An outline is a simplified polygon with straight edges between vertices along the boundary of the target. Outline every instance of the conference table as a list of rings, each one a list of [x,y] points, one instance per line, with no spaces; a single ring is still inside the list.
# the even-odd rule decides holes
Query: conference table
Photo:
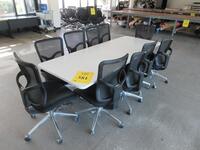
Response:
[[[129,56],[127,63],[128,62],[130,61],[131,56],[133,53],[141,51],[144,44],[147,43],[153,42],[154,41],[146,40],[142,39],[128,36],[124,36],[119,38],[108,41],[94,46],[83,49],[73,53],[67,54],[63,56],[38,64],[39,69],[49,73],[62,80],[66,82],[72,86],[79,89],[85,89],[96,83],[98,74],[98,67],[101,61],[108,60],[119,58],[127,54],[128,52]],[[92,72],[93,76],[90,82],[86,84],[84,83],[75,82],[72,80],[77,73],[82,71],[83,72]],[[159,44],[156,45],[159,46]]]

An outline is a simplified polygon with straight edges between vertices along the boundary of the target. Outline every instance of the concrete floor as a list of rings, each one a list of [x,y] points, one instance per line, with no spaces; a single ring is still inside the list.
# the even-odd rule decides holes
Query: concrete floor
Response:
[[[37,131],[32,137],[32,142],[27,143],[23,140],[24,136],[43,116],[39,114],[35,120],[31,119],[24,109],[16,84],[15,79],[18,69],[16,64],[13,59],[12,52],[16,50],[24,60],[37,64],[39,60],[36,54],[33,46],[33,42],[38,39],[48,36],[52,36],[55,34],[42,35],[31,32],[15,34],[15,39],[0,37],[0,98],[1,102],[0,109],[0,149],[3,150],[75,150],[200,150],[200,106],[200,68],[200,43],[198,38],[191,37],[180,35],[176,35],[173,45],[173,53],[168,70],[161,72],[169,77],[169,85],[157,80],[158,89],[143,89],[144,103],[140,104],[135,101],[130,99],[132,106],[134,106],[134,113],[131,117],[124,113],[127,109],[123,104],[117,109],[112,112],[125,122],[125,127],[120,129],[110,120],[102,115],[101,119],[98,124],[95,135],[92,136],[87,133],[91,123],[91,117],[87,115],[82,115],[79,124],[74,123],[72,118],[58,118],[58,122],[61,127],[62,133],[64,137],[64,143],[58,146],[55,141],[56,136],[55,131],[51,123],[48,123]],[[90,107],[86,102],[81,101],[77,98],[72,105],[67,106],[62,110],[71,112],[85,108]],[[125,35],[133,35],[133,32],[123,28],[114,27],[112,30],[112,38],[119,37]],[[164,33],[155,35],[154,39],[160,39],[169,37],[170,33]]]

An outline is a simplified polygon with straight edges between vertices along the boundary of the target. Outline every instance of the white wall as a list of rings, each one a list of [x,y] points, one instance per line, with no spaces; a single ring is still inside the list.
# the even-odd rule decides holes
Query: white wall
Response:
[[[167,7],[170,8],[182,8],[186,5],[191,4],[194,2],[200,2],[200,0],[168,0],[168,2]]]

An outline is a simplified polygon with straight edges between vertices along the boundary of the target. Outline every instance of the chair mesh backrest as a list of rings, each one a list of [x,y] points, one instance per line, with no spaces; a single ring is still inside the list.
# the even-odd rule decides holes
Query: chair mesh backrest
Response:
[[[160,45],[159,50],[158,48],[158,53],[166,53],[170,48],[173,40],[163,40]]]
[[[89,18],[89,14],[86,8],[80,7],[77,9],[76,16],[80,23],[86,24],[89,23],[88,18]]]
[[[85,37],[84,32],[82,30],[78,30],[76,31],[72,31],[64,33],[64,39],[66,44],[67,50],[68,48],[69,53],[76,52],[74,51],[80,50],[84,48],[86,48]]]
[[[41,77],[40,79],[39,73],[35,65],[22,61],[14,52],[14,56],[17,63],[20,69],[20,75],[25,77],[25,81],[21,81],[20,78],[17,78],[17,82],[18,86],[19,87],[23,102],[26,108],[27,107],[32,106],[39,107],[45,103],[44,99],[44,90],[42,84]],[[25,91],[23,91],[27,88],[32,87],[34,86],[38,86],[39,87],[31,90]],[[19,86],[22,85],[23,85],[23,87]]]
[[[128,54],[122,57],[117,59],[111,60],[102,61],[99,65],[98,75],[98,79],[105,80],[105,81],[109,81],[113,79],[117,78],[117,76],[120,70],[124,67],[125,67],[128,56]]]
[[[99,39],[97,27],[91,27],[86,29],[87,41],[89,47],[95,45],[99,44]]]
[[[150,25],[138,24],[140,25],[136,25],[135,37],[138,37],[139,38],[151,40],[155,31],[155,26],[151,25]]]
[[[110,32],[110,28],[109,24],[101,24],[98,26],[99,34],[100,41],[101,43],[104,42],[109,41],[111,39]]]
[[[97,8],[97,17],[102,18],[103,16],[102,12],[100,8]]]
[[[93,6],[88,6],[86,7],[89,17],[88,18],[91,23],[96,24],[97,22],[97,8]]]
[[[139,91],[141,87],[141,81],[140,81],[141,79],[140,74],[135,73],[138,72],[139,72],[140,66],[143,65],[143,61],[145,53],[141,52],[136,52],[138,53],[134,53],[131,58],[130,63],[127,68],[129,69],[127,69],[126,82],[126,86],[131,90],[133,90],[134,87],[134,90]]]
[[[38,55],[41,61],[42,62],[53,59],[54,58],[59,57],[64,55],[63,43],[62,38],[58,37],[54,37],[54,38],[45,39],[41,40],[35,42],[35,47]]]
[[[146,53],[145,54],[145,58],[149,60],[151,60],[152,59],[154,50],[157,43],[158,42],[153,42],[151,43],[145,43],[142,49],[142,52]]]
[[[155,57],[154,68],[156,69],[160,67],[161,65],[163,70],[164,69],[168,66],[169,59],[171,55],[172,51],[171,49],[171,45],[173,40],[163,40],[161,43],[159,48]],[[167,55],[164,55],[165,54]]]
[[[119,74],[122,69],[125,68],[127,59],[128,58],[128,54],[126,54],[126,55],[122,57],[117,59],[111,60],[102,61],[99,65],[98,75],[98,79],[96,80],[101,80],[108,83],[112,84],[114,86],[118,84],[119,84]],[[98,102],[99,101],[104,101],[106,99],[114,97],[112,89],[104,85],[100,84],[98,86],[97,94],[96,92]]]
[[[136,52],[138,53],[134,53],[131,58],[129,66],[131,69],[132,70],[138,71],[139,68],[142,63],[143,59],[144,59],[145,53],[141,52]]]
[[[64,9],[65,11],[65,15],[69,18],[76,18],[76,10],[71,8]]]

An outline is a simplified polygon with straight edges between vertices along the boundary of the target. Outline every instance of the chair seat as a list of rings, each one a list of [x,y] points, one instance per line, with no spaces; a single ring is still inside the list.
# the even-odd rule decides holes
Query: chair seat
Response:
[[[47,111],[54,109],[52,108],[58,107],[63,104],[70,101],[70,97],[71,99],[76,96],[75,95],[75,94],[61,83],[55,82],[44,82],[43,85],[45,86],[47,93],[47,101],[46,105],[38,109],[37,110],[41,112],[49,112]]]
[[[104,108],[108,106],[110,103],[110,101],[100,102],[97,101],[96,94],[96,84],[93,85],[87,89],[84,90],[76,89],[74,92],[78,95],[86,100],[91,104],[97,107],[104,107]]]

